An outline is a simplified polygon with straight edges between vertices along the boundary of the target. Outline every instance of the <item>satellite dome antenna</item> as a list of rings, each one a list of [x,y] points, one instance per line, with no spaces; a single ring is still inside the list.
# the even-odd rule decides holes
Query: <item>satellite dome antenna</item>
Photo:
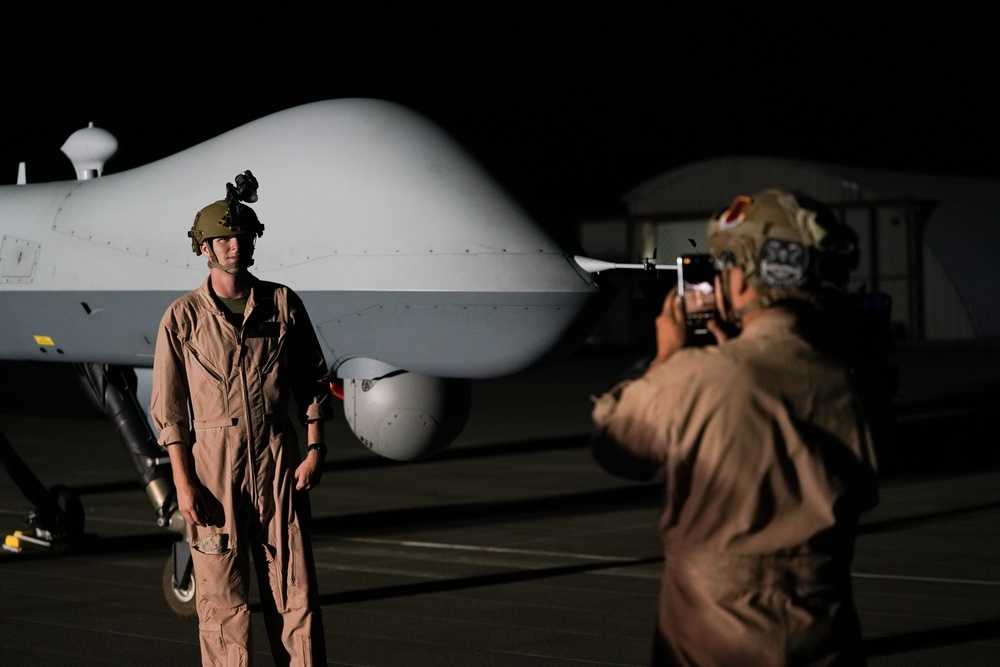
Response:
[[[73,132],[60,149],[70,160],[74,167],[78,180],[86,180],[102,176],[105,162],[116,153],[118,146],[118,141],[111,133],[101,128],[95,127],[92,121],[87,127]]]

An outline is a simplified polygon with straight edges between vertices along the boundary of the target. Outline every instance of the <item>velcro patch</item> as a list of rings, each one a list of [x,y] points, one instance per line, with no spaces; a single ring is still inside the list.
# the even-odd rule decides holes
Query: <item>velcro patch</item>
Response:
[[[758,273],[762,283],[774,287],[798,287],[804,285],[808,278],[809,256],[808,249],[800,243],[775,239],[769,239],[761,247]]]
[[[280,322],[269,321],[271,322],[262,322],[252,326],[246,331],[246,338],[277,338],[280,334],[281,326]]]

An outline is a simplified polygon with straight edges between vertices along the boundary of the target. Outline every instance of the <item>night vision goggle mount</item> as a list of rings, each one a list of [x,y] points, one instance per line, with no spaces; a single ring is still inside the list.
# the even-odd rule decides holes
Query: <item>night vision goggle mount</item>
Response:
[[[235,177],[235,184],[227,182],[225,200],[216,201],[200,210],[188,235],[192,243],[192,249],[197,256],[201,254],[201,243],[213,238],[246,234],[252,234],[258,238],[263,235],[264,227],[253,210],[243,202],[252,203],[257,201],[258,182],[249,169]]]

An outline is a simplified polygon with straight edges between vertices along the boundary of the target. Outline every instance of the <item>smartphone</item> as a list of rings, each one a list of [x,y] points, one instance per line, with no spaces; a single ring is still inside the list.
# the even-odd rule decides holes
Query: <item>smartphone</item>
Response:
[[[715,337],[707,327],[708,321],[718,317],[714,292],[716,271],[713,258],[707,254],[693,254],[677,257],[677,291],[683,302],[689,342],[695,345],[703,345],[715,343]]]

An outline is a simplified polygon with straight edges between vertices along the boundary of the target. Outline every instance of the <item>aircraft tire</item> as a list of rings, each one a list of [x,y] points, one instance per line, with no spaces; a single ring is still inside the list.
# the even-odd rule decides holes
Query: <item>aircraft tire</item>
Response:
[[[168,558],[164,567],[162,579],[163,592],[168,606],[175,614],[184,617],[196,616],[197,611],[195,597],[195,576],[191,577],[187,588],[182,589],[177,586],[173,577],[173,558]]]

